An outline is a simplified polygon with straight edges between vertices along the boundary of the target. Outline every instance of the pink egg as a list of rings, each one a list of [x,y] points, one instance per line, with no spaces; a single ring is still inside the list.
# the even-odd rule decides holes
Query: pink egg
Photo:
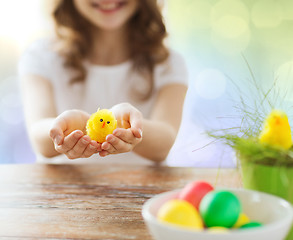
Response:
[[[199,205],[202,199],[206,194],[214,189],[209,183],[202,181],[195,181],[186,185],[181,191],[178,196],[178,199],[184,200],[189,202],[190,203],[195,206],[196,209],[199,209]]]

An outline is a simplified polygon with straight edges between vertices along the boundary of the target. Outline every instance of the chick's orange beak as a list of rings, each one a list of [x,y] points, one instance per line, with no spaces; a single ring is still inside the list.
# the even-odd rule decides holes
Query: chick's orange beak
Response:
[[[103,129],[105,126],[105,122],[103,122],[102,127]]]
[[[280,125],[281,123],[281,119],[280,118],[276,118],[275,123],[277,124],[275,125]]]

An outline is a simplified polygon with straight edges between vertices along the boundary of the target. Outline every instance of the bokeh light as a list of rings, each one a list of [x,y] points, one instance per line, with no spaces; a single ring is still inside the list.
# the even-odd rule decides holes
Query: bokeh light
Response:
[[[283,19],[283,11],[282,6],[279,1],[271,0],[259,0],[255,2],[253,6],[251,15],[252,21],[256,27],[261,28],[271,28],[276,27],[281,24],[281,23]]]
[[[211,34],[212,42],[217,49],[222,53],[226,54],[231,55],[239,54],[245,50],[248,45],[250,41],[250,30],[245,20],[239,17],[229,15],[219,18],[217,22],[213,23],[212,32]]]
[[[211,12],[211,19],[213,24],[217,22],[220,18],[222,18],[226,16],[236,16],[242,19],[247,23],[249,22],[250,15],[249,11],[247,7],[243,2],[244,1],[236,0],[220,0],[222,1],[217,1],[214,5]]]
[[[51,25],[46,17],[47,17],[44,7],[48,5],[46,1],[34,0],[28,0],[24,1],[16,0],[0,0],[0,38],[5,38],[17,42],[17,46],[22,50],[34,39],[48,34],[48,30],[52,29]]]
[[[209,2],[205,0],[193,0],[195,1],[191,1],[190,8],[192,12],[192,16],[191,16],[190,20],[192,23],[192,27],[193,31],[208,28],[210,27],[211,15],[212,4]]]
[[[239,54],[244,51],[249,43],[250,39],[250,31],[249,27],[250,15],[247,7],[242,1],[236,0],[221,0],[216,3],[213,7],[211,13],[212,24],[211,33],[211,41],[217,50],[224,54],[228,55],[232,55]]]
[[[190,1],[186,4],[178,4],[178,1],[174,0],[171,0],[167,2],[168,13],[167,18],[167,24],[172,25],[172,27],[184,34],[190,34],[192,30],[206,28],[208,28],[210,24],[210,14],[212,6],[209,1],[201,0],[196,0]]]

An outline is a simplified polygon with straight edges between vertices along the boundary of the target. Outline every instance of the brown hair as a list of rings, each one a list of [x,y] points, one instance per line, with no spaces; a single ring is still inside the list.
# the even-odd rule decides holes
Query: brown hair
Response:
[[[155,65],[164,61],[168,58],[169,53],[166,47],[164,46],[163,41],[167,34],[160,10],[156,0],[139,0],[139,5],[137,11],[129,21],[129,41],[130,56],[132,60],[134,70],[143,75],[148,83],[148,88],[144,94],[139,96],[142,99],[146,99],[152,94],[154,82],[153,75]],[[55,21],[55,27],[58,39],[61,46],[59,52],[65,59],[65,66],[74,70],[75,74],[71,82],[85,81],[86,75],[86,70],[83,64],[83,61],[88,55],[91,44],[91,40],[89,26],[89,22],[78,13],[74,5],[73,0],[59,0],[57,3],[53,12],[53,16]]]

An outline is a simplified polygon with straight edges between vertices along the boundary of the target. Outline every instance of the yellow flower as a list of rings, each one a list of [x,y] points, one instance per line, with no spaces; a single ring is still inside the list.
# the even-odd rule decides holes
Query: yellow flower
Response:
[[[91,139],[96,141],[100,143],[104,142],[107,135],[112,133],[117,126],[117,121],[113,113],[107,109],[102,109],[101,111],[99,108],[97,112],[92,114],[90,118],[88,119],[86,127],[87,133],[87,134]]]
[[[292,140],[291,131],[289,123],[288,118],[285,112],[278,110],[272,110],[272,111],[265,120],[263,129],[259,137],[260,142],[269,145],[273,147],[279,148],[287,150],[288,149],[292,146]]]

